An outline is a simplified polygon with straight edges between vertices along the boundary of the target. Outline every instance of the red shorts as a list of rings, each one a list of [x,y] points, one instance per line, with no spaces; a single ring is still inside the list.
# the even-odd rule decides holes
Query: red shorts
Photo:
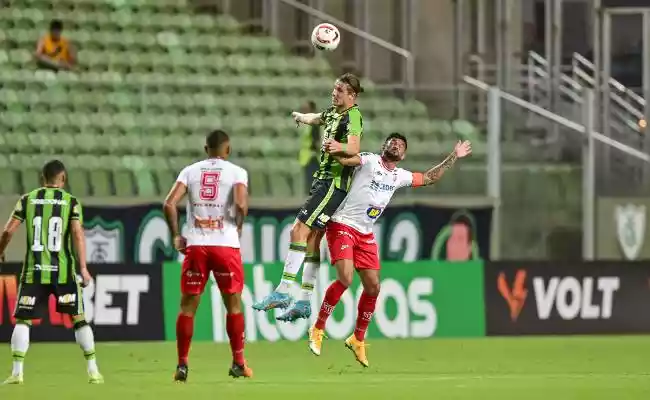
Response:
[[[243,292],[244,276],[241,254],[239,248],[216,246],[189,246],[186,251],[185,257],[182,265],[181,290],[183,294],[194,295],[202,295],[211,271],[215,279],[221,292],[230,294]]]
[[[380,264],[378,254],[378,248],[373,233],[363,234],[353,228],[346,225],[334,222],[330,222],[326,228],[326,235],[332,263],[345,259],[353,260],[354,265],[356,269],[363,269],[380,270]]]

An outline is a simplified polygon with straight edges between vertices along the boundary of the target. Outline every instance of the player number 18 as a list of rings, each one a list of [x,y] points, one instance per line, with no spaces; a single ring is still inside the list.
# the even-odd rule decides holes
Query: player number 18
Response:
[[[63,221],[61,217],[51,217],[48,222],[47,249],[51,252],[60,252],[62,245],[62,233]],[[32,221],[34,238],[31,250],[35,252],[41,252],[45,249],[41,242],[42,222],[42,216],[35,216]]]

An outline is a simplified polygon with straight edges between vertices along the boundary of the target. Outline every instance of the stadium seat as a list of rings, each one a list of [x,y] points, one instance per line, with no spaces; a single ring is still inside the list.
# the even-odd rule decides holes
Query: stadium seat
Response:
[[[248,140],[233,140],[233,154],[250,161],[251,188],[255,196],[273,196],[302,195],[303,178],[298,174],[287,174],[286,167],[290,164],[293,172],[301,170],[294,163],[300,146],[290,112],[300,105],[285,101],[288,96],[315,99],[326,98],[335,75],[325,56],[301,57],[291,55],[278,38],[246,34],[243,26],[231,16],[196,13],[187,1],[163,0],[95,1],[91,0],[58,0],[55,14],[66,22],[66,33],[79,48],[80,69],[72,73],[35,70],[31,52],[51,15],[51,0],[29,0],[0,9],[0,39],[11,45],[0,51],[0,62],[3,66],[0,102],[5,108],[0,124],[0,153],[24,161],[36,154],[72,159],[78,166],[70,176],[70,189],[80,195],[111,196],[155,195],[167,191],[180,168],[202,156],[203,136],[211,130],[222,126],[235,137]],[[378,151],[387,132],[403,131],[410,140],[409,160],[431,162],[431,148],[438,142],[465,137],[480,140],[479,132],[466,121],[430,120],[425,104],[413,99],[403,100],[377,88],[373,82],[364,79],[365,92],[359,102],[366,118],[362,150]],[[25,167],[10,163],[12,167],[20,169],[13,191],[33,186],[38,180],[35,163]],[[145,166],[134,167],[139,159]],[[268,168],[281,165],[285,170]],[[475,142],[475,152],[482,146]]]

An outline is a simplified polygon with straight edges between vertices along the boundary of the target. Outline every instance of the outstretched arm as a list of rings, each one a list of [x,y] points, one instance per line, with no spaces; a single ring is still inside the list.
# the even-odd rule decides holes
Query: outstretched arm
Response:
[[[456,162],[460,158],[468,156],[471,152],[471,144],[468,140],[463,142],[459,141],[456,145],[454,149],[442,162],[423,173],[415,173],[413,179],[413,186],[426,186],[431,185],[439,181],[446,171],[450,169]]]
[[[297,112],[292,112],[292,116],[298,125],[300,123],[311,125],[322,125],[321,113],[307,113],[305,114]]]

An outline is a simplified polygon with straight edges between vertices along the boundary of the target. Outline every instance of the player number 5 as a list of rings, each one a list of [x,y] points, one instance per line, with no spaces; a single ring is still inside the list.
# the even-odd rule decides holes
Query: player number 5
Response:
[[[202,172],[201,177],[201,186],[199,195],[201,200],[215,200],[218,195],[218,185],[220,177],[220,172]]]
[[[48,224],[47,247],[48,251],[53,252],[60,252],[62,245],[62,233],[63,221],[61,217],[51,217]],[[32,219],[34,238],[31,249],[35,252],[41,252],[45,249],[41,242],[42,222],[42,216],[37,216]]]

